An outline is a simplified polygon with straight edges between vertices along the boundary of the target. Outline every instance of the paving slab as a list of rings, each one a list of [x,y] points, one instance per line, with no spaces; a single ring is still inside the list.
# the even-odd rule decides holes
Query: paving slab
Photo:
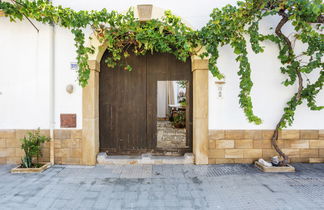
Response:
[[[285,174],[275,173],[270,174],[261,172],[252,165],[245,164],[237,165],[224,164],[220,165],[187,165],[100,165],[93,167],[57,165],[52,167],[40,174],[10,174],[11,165],[0,165],[0,209],[110,209],[114,210],[123,209],[157,210],[162,209],[187,209],[270,209],[324,209],[324,164],[292,164],[296,169],[296,173],[289,173]]]

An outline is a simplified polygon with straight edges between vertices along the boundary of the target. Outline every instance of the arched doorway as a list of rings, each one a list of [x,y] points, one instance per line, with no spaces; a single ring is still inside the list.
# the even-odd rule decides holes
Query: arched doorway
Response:
[[[99,121],[100,117],[99,112],[99,87],[100,63],[107,47],[107,43],[101,43],[93,33],[88,45],[94,48],[95,52],[89,56],[88,62],[90,69],[90,77],[88,81],[88,85],[82,90],[82,164],[87,165],[96,165],[96,158],[100,148],[99,135]],[[195,164],[208,164],[208,59],[202,60],[198,55],[204,52],[204,48],[198,48],[200,49],[197,56],[192,56],[191,58],[193,98],[192,137],[192,149],[195,159]],[[163,16],[163,10],[153,6],[151,16],[145,19],[160,18]],[[135,7],[135,16],[140,16]]]
[[[110,154],[139,154],[148,152],[152,152],[158,154],[169,152],[174,152],[181,154],[192,151],[192,90],[193,84],[191,66],[191,60],[189,59],[185,62],[179,61],[173,55],[164,53],[157,53],[139,56],[133,55],[127,58],[127,63],[133,67],[132,71],[126,71],[121,67],[109,68],[105,62],[106,57],[109,56],[107,52],[103,56],[100,65],[101,72],[99,78],[99,125],[100,151]],[[171,95],[176,98],[171,105],[166,107],[170,112],[165,119],[161,120],[157,114],[161,96],[158,92],[158,84],[165,83],[170,84],[171,92],[173,95],[178,81],[185,81],[186,97],[186,106],[177,105],[177,96]],[[173,112],[174,117],[178,113],[183,113],[184,128],[177,128],[173,126],[166,126]],[[164,132],[163,139],[159,136]],[[159,125],[163,122],[163,126]]]

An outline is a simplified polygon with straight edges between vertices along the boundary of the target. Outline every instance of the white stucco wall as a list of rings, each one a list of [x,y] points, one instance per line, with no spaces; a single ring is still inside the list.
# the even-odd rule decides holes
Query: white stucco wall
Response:
[[[49,26],[42,25],[35,22],[40,31],[39,33],[26,21],[19,23],[10,23],[7,18],[0,17],[0,129],[10,129],[49,128],[49,85],[50,31]],[[250,55],[253,72],[252,77],[254,81],[253,94],[255,113],[263,119],[264,123],[258,126],[248,123],[238,103],[239,79],[237,75],[238,65],[235,61],[235,56],[229,47],[222,48],[220,55],[219,66],[226,76],[226,82],[224,86],[223,99],[217,99],[217,86],[213,83],[217,80],[210,75],[209,84],[209,129],[272,129],[281,115],[282,109],[291,94],[295,91],[295,87],[283,88],[281,82],[286,78],[279,71],[280,62],[276,59],[277,53],[277,47],[270,43],[265,43],[266,47],[265,53],[258,55]],[[70,63],[75,61],[75,48],[72,34],[66,29],[56,28],[55,39],[56,43],[55,64],[55,114],[56,128],[60,127],[59,117],[61,113],[77,113],[77,127],[82,129],[82,90],[76,80],[76,72],[70,70]],[[165,9],[169,9],[175,14],[180,16],[194,28],[198,29],[205,25],[213,8],[222,6],[236,1],[220,0],[180,0],[176,1],[172,0],[129,0],[117,1],[109,0],[105,1],[95,0],[90,1],[84,0],[55,0],[54,4],[60,4],[77,10],[82,9],[97,9],[106,8],[110,10],[125,11],[131,6],[139,4],[150,4]],[[295,124],[290,128],[299,129],[324,129],[324,111],[319,112],[309,111],[304,105],[297,109]],[[260,30],[267,30],[271,24],[275,24],[277,19],[266,20]],[[64,90],[69,83],[74,86],[74,94],[69,94]],[[321,92],[317,101],[324,105],[324,92]]]
[[[49,39],[48,26],[37,24],[40,30],[39,35],[34,28],[25,21],[21,23],[13,24],[6,18],[0,18],[0,104],[0,129],[17,128],[33,128],[38,126],[43,127],[48,126],[48,79],[49,57],[48,51]]]
[[[242,110],[239,106],[239,77],[237,73],[239,69],[239,64],[235,62],[235,55],[232,49],[228,46],[221,48],[218,66],[225,76],[225,84],[223,87],[223,99],[217,98],[217,86],[215,83],[216,79],[210,73],[209,78],[209,129],[274,129],[282,114],[287,101],[292,97],[297,90],[297,84],[294,86],[285,87],[282,83],[287,77],[280,72],[281,62],[277,59],[278,53],[278,47],[274,44],[270,42],[264,42],[265,53],[255,54],[249,48],[249,59],[251,64],[252,72],[251,77],[254,83],[252,90],[252,97],[254,108],[254,113],[264,121],[261,125],[255,125],[248,122]],[[289,129],[324,129],[324,111],[310,111],[305,103],[298,107],[296,112],[294,124]],[[268,17],[260,24],[260,31],[265,33],[270,31],[269,28],[273,26],[272,33],[276,25],[280,21],[280,17]],[[317,101],[319,105],[324,105],[324,90],[318,94]],[[319,74],[319,70],[314,74],[308,76],[311,81],[315,82]],[[289,24],[282,29],[285,34],[291,34]],[[300,50],[301,46],[296,43],[295,49]],[[304,81],[304,87],[308,84]]]
[[[71,62],[76,62],[76,54],[74,44],[74,37],[72,33],[67,29],[55,27],[55,32],[55,83],[55,113],[56,128],[60,128],[60,113],[71,114],[77,114],[77,128],[82,128],[82,89],[78,83],[77,78],[77,73],[75,70],[71,70],[70,66]],[[66,86],[71,84],[74,88],[74,92],[71,94],[67,93]]]

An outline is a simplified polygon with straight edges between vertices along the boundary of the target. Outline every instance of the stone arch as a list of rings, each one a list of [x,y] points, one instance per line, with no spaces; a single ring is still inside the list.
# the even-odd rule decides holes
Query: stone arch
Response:
[[[95,53],[89,56],[88,63],[91,71],[87,86],[83,88],[82,99],[82,164],[87,165],[96,165],[96,157],[99,151],[99,84],[100,62],[107,47],[105,44],[100,43],[96,36],[93,34],[88,44],[95,48]],[[193,151],[196,164],[208,164],[208,59],[202,59],[197,56],[192,56],[191,59],[192,63],[193,81]],[[152,19],[160,18],[164,15],[164,10],[150,5],[139,5],[134,8],[134,15],[139,18],[140,21],[144,21]]]

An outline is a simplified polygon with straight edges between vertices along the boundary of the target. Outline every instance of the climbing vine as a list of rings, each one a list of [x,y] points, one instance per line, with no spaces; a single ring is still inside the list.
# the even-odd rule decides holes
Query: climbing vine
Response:
[[[262,120],[254,114],[251,93],[253,85],[251,78],[252,71],[247,50],[249,43],[254,53],[263,53],[264,47],[261,43],[265,41],[270,41],[276,44],[279,50],[278,57],[282,64],[280,71],[288,77],[283,83],[284,86],[297,86],[296,92],[287,103],[272,138],[272,143],[277,152],[283,157],[282,165],[286,165],[289,157],[281,151],[277,144],[279,130],[293,124],[296,108],[305,101],[311,110],[322,110],[324,107],[316,104],[316,97],[323,87],[324,77],[323,63],[324,39],[323,35],[324,7],[322,0],[252,0],[238,1],[236,6],[228,5],[220,9],[214,9],[210,16],[211,20],[199,31],[195,31],[187,27],[180,18],[173,15],[170,11],[166,11],[164,17],[160,20],[150,20],[142,22],[135,18],[133,11],[129,10],[126,14],[121,14],[115,11],[108,12],[105,8],[100,11],[75,11],[71,9],[53,5],[49,2],[44,0],[29,1],[25,0],[12,0],[12,2],[0,2],[0,9],[13,21],[29,18],[46,24],[55,24],[70,29],[74,35],[75,45],[77,49],[77,59],[79,67],[78,79],[83,88],[87,83],[90,73],[88,63],[88,55],[94,52],[94,47],[85,47],[85,36],[84,29],[88,27],[92,28],[100,42],[106,43],[109,55],[105,61],[109,67],[121,66],[126,70],[132,70],[131,66],[127,64],[127,58],[130,54],[141,55],[155,52],[170,53],[174,55],[180,60],[184,61],[189,57],[196,54],[198,46],[205,46],[206,51],[199,56],[204,57],[209,57],[209,69],[213,75],[219,79],[224,77],[217,65],[217,61],[219,57],[219,48],[226,45],[230,45],[239,64],[238,74],[240,78],[240,87],[239,102],[249,122],[261,124]],[[259,23],[268,16],[279,16],[280,18],[275,29],[270,29],[268,34],[259,33]],[[281,31],[285,25],[290,25],[294,30],[294,34],[289,36]],[[312,83],[307,76],[313,73],[318,73],[318,79]],[[304,46],[302,50],[297,50],[293,47],[297,41]]]
[[[237,6],[228,5],[221,9],[214,9],[211,15],[211,19],[201,31],[200,37],[207,51],[203,56],[210,56],[209,63],[209,67],[213,75],[220,79],[224,76],[217,67],[217,62],[219,55],[219,47],[226,45],[230,45],[233,49],[236,56],[236,60],[239,64],[240,90],[239,101],[249,121],[257,124],[261,124],[261,119],[253,113],[253,109],[252,100],[250,95],[253,84],[251,80],[251,67],[248,59],[247,42],[249,42],[254,53],[262,53],[265,47],[261,45],[261,41],[270,41],[278,45],[279,51],[278,59],[282,62],[282,66],[280,69],[283,74],[287,75],[287,79],[283,83],[284,86],[292,86],[297,83],[298,88],[295,93],[287,103],[282,116],[279,121],[272,138],[272,143],[277,152],[283,157],[281,164],[286,165],[288,161],[288,156],[282,152],[277,143],[279,130],[288,126],[292,125],[297,106],[306,101],[308,106],[312,110],[322,110],[324,107],[316,105],[316,97],[323,87],[324,77],[323,63],[322,60],[324,49],[324,37],[322,33],[324,17],[323,18],[324,6],[322,0],[247,0],[238,2]],[[263,34],[259,32],[259,25],[261,20],[268,16],[273,16],[276,15],[281,18],[273,32],[268,34]],[[288,36],[282,32],[282,28],[287,24],[292,26],[294,30],[293,36]],[[313,83],[309,80],[307,75],[315,72],[319,72],[317,80]],[[300,42],[305,48],[301,51],[294,49],[294,42]]]
[[[101,27],[96,29],[100,41],[106,43],[108,52],[114,56],[109,56],[106,61],[109,67],[113,67],[119,64],[123,66],[125,70],[132,70],[132,67],[121,61],[121,59],[126,58],[130,55],[130,51],[136,55],[143,55],[154,52],[169,53],[173,54],[178,60],[185,61],[190,56],[195,54],[195,50],[198,46],[197,33],[182,23],[180,18],[173,15],[170,11],[166,11],[164,17],[160,20],[153,19],[143,22],[138,21],[134,16],[133,11],[129,10],[123,18],[122,21],[118,22],[116,27],[112,25],[107,26],[101,25]]]
[[[12,2],[0,2],[0,9],[4,11],[5,15],[9,17],[11,21],[21,20],[24,18],[32,19],[45,24],[55,24],[70,29],[74,36],[77,55],[77,60],[79,68],[78,73],[78,79],[81,86],[85,87],[90,75],[90,70],[88,64],[88,58],[89,54],[94,53],[94,47],[85,47],[85,36],[84,29],[89,27],[94,31],[97,36],[99,41],[107,44],[107,50],[110,56],[107,57],[106,62],[109,67],[121,66],[126,70],[130,71],[133,68],[127,64],[127,58],[132,52],[136,55],[142,55],[155,52],[168,53],[175,55],[177,59],[184,61],[190,56],[195,54],[195,50],[198,46],[198,32],[192,30],[183,23],[180,18],[174,15],[170,11],[166,11],[164,17],[160,20],[154,19],[143,22],[134,17],[134,13],[131,9],[125,14],[121,14],[115,11],[108,12],[105,8],[100,11],[75,11],[69,8],[64,8],[61,6],[54,6],[51,2],[44,0],[29,1],[25,0],[12,0]]]

